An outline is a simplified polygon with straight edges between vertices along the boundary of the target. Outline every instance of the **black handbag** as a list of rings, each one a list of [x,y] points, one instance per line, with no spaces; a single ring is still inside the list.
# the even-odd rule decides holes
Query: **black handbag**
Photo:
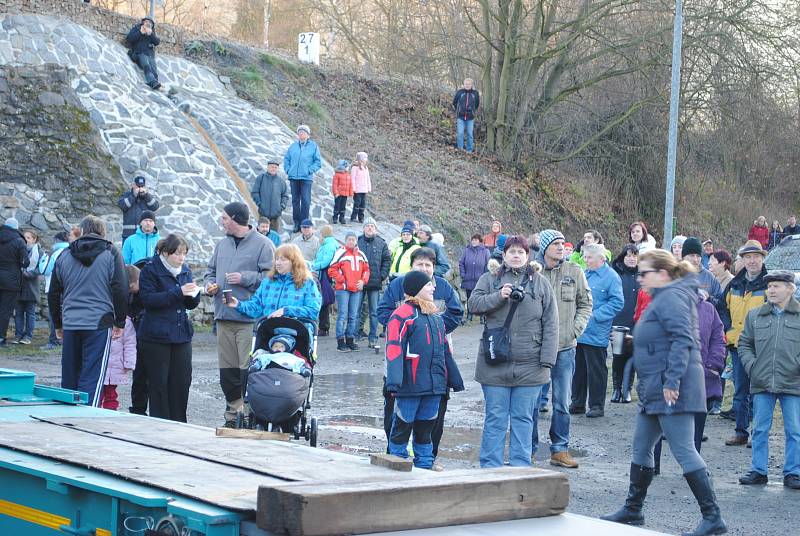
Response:
[[[485,327],[481,340],[483,349],[485,362],[489,365],[495,365],[508,362],[511,358],[510,352],[511,346],[511,339],[509,331],[510,326],[517,308],[521,302],[521,300],[512,303],[503,326],[499,328],[491,328]],[[521,285],[524,289],[527,286],[528,280],[527,274]]]

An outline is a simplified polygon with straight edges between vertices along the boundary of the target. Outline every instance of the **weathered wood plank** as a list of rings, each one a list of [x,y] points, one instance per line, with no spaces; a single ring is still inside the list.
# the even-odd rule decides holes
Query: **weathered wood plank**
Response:
[[[215,433],[215,437],[246,439],[265,440],[290,441],[290,434],[246,429],[216,428]]]
[[[410,459],[402,458],[397,456],[381,453],[371,453],[369,456],[371,465],[374,465],[388,468],[397,471],[409,472],[412,471],[413,465],[413,461]]]
[[[257,522],[259,527],[277,535],[316,536],[331,534],[355,534],[424,528],[558,515],[565,510],[569,499],[569,486],[567,476],[557,472],[531,468],[502,468],[493,470],[471,470],[442,473],[442,478],[413,481],[332,482],[269,484],[260,487],[258,497]]]

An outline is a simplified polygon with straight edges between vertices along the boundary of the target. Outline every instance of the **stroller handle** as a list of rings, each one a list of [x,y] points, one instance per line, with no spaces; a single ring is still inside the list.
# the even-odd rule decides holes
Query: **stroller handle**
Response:
[[[291,319],[297,321],[303,324],[309,324],[313,326],[313,335],[316,336],[318,331],[318,320],[305,317],[299,317],[285,316],[278,318],[282,318]],[[254,333],[257,332],[261,325],[265,322],[273,319],[269,317],[263,317],[257,321],[254,326]]]

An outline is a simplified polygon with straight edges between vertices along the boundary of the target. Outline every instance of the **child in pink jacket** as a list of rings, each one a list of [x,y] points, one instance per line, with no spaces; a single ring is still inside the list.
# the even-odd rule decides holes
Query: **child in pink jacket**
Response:
[[[368,155],[364,152],[357,152],[356,161],[351,169],[351,175],[353,187],[353,208],[350,220],[352,222],[358,221],[360,223],[364,223],[364,215],[366,204],[366,197],[367,193],[371,192],[372,186],[368,166]]]
[[[110,349],[101,401],[101,407],[105,409],[117,410],[119,406],[117,389],[118,385],[130,385],[130,373],[135,369],[137,357],[137,350],[136,331],[130,316],[126,320],[122,336],[112,340]],[[134,294],[138,293],[139,269],[134,266],[126,265],[129,282],[129,293]]]

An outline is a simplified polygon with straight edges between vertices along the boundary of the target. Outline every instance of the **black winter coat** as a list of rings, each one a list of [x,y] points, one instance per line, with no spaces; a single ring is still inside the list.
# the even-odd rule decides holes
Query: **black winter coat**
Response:
[[[193,336],[193,327],[186,311],[197,307],[200,301],[200,295],[194,298],[183,296],[181,290],[182,286],[193,281],[191,270],[185,263],[177,278],[169,272],[157,254],[141,269],[139,297],[144,307],[137,335],[139,340],[165,344],[179,344],[190,342]]]
[[[155,47],[160,44],[160,40],[156,34],[155,29],[155,25],[153,22],[153,31],[150,35],[146,35],[141,32],[142,23],[140,22],[133,26],[126,37],[126,41],[130,47],[133,60],[138,54],[144,54],[155,58]]]
[[[638,271],[637,267],[632,269],[626,266],[619,257],[613,262],[612,267],[620,277],[622,285],[624,300],[624,304],[623,308],[614,318],[612,324],[615,326],[624,326],[632,329],[634,325],[634,316],[640,285],[637,277]],[[624,258],[624,251],[622,256]]]
[[[4,225],[0,229],[0,290],[14,291],[19,292],[22,287],[22,269],[28,266],[29,262],[28,252],[26,242],[23,236],[18,230]]]
[[[462,88],[457,91],[453,99],[453,107],[456,112],[457,118],[467,120],[473,120],[479,106],[480,102],[479,92],[475,89],[467,90]]]
[[[147,210],[155,212],[160,207],[159,203],[150,192],[136,196],[129,190],[119,198],[118,205],[123,213],[123,230],[122,234],[123,240],[136,233],[140,218],[142,213]]]
[[[381,290],[383,281],[388,278],[391,266],[391,256],[389,249],[385,240],[377,235],[372,238],[368,238],[362,234],[358,239],[357,245],[359,250],[365,255],[368,261],[370,270],[370,275],[369,280],[363,289],[368,290]]]

